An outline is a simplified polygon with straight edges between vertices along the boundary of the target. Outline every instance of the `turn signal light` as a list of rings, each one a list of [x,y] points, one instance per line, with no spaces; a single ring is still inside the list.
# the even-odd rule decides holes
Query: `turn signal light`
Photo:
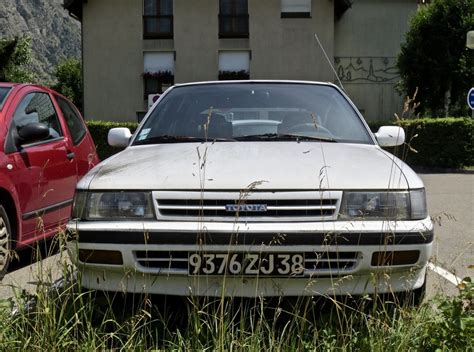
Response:
[[[79,260],[84,263],[101,264],[122,265],[123,263],[122,255],[120,251],[99,250],[95,250],[79,249]]]
[[[414,264],[419,260],[420,250],[411,250],[409,251],[395,251],[373,252],[371,264],[373,266],[386,266],[407,265]]]

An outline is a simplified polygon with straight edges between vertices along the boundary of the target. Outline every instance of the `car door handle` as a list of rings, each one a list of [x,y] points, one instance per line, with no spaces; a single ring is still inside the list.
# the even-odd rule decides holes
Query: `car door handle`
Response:
[[[67,159],[70,160],[74,159],[75,157],[75,153],[73,152],[71,152],[67,154]]]

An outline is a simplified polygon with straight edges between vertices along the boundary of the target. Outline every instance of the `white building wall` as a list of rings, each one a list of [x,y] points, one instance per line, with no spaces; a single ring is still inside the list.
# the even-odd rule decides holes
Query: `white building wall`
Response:
[[[146,110],[147,102],[144,96],[144,84],[142,74],[153,57],[167,57],[173,66],[175,83],[218,79],[219,57],[227,54],[248,53],[248,63],[251,79],[290,79],[336,81],[333,73],[314,37],[317,33],[328,56],[335,59],[335,64],[347,92],[369,120],[388,119],[401,110],[403,98],[396,93],[394,87],[399,79],[395,66],[396,57],[410,18],[416,10],[417,0],[356,0],[340,19],[334,19],[334,0],[302,0],[297,3],[311,5],[311,18],[281,18],[281,0],[249,0],[250,33],[249,38],[229,39],[219,39],[218,32],[219,0],[213,0],[177,0],[173,0],[174,26],[174,39],[143,39],[142,0],[91,0],[83,4],[83,24],[85,115],[87,119],[134,121],[138,112]]]
[[[395,91],[395,85],[400,80],[396,67],[396,58],[400,50],[400,46],[409,27],[409,21],[417,8],[417,0],[355,0],[352,6],[335,25],[335,67],[347,93],[359,108],[367,120],[385,120],[393,118],[394,113],[401,113],[404,98]]]

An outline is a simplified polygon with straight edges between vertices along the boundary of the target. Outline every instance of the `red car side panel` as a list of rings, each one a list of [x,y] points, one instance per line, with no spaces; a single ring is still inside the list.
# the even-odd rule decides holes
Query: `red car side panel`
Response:
[[[16,241],[18,248],[57,233],[58,227],[66,223],[70,216],[72,201],[77,181],[99,161],[89,131],[78,145],[74,146],[68,129],[61,111],[56,102],[53,92],[46,88],[29,85],[14,86],[0,114],[0,188],[5,190],[10,194],[14,201],[17,213],[18,237]],[[8,154],[4,154],[4,147],[9,125],[17,106],[25,95],[35,91],[43,92],[49,94],[57,113],[63,132],[63,138],[40,143],[24,148],[20,151]],[[36,214],[39,209],[41,214]]]
[[[4,190],[4,191],[8,192],[13,200],[16,212],[16,220],[18,232],[21,234],[22,232],[21,215],[20,211],[21,207],[19,203],[19,198],[14,185],[10,178],[8,176],[8,160],[3,152],[3,145],[0,154],[0,189]]]

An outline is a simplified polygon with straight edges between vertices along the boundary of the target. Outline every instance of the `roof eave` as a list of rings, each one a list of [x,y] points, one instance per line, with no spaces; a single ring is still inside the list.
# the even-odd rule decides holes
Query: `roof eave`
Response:
[[[335,1],[334,12],[334,16],[336,20],[339,20],[348,9],[351,8],[352,4],[353,4],[353,0],[337,0]]]
[[[87,1],[85,0],[64,0],[63,3],[63,7],[67,10],[68,10],[70,16],[78,20],[78,21],[82,21],[82,4]]]

